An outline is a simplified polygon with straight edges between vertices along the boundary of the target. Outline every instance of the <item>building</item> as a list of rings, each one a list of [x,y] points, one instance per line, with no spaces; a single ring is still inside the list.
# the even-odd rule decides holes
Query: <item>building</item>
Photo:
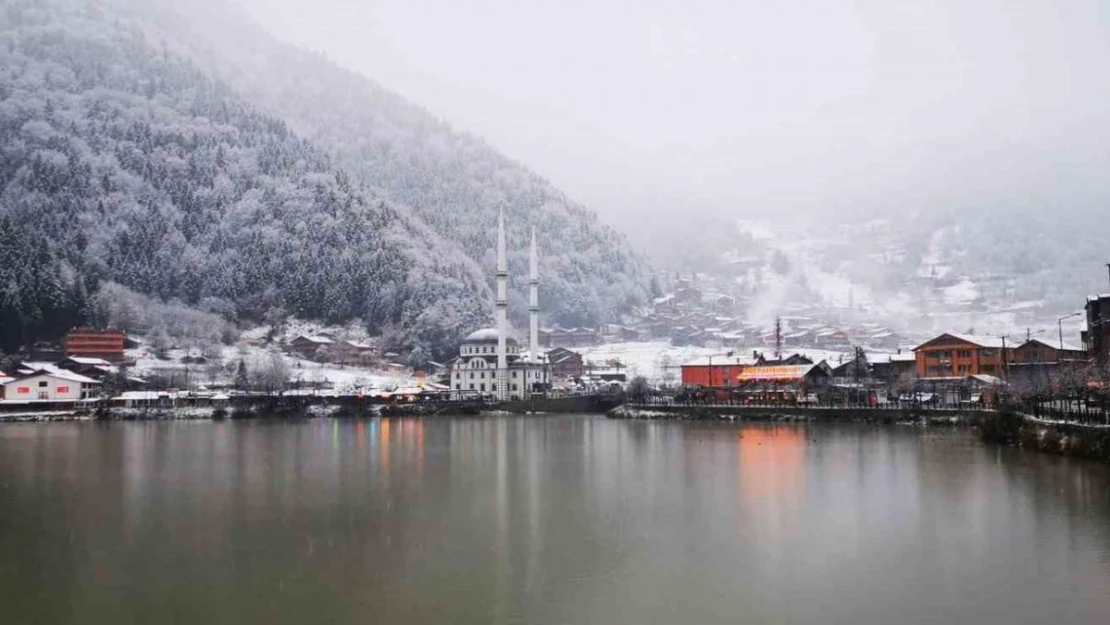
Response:
[[[124,332],[117,330],[96,330],[85,327],[73,329],[67,334],[63,342],[64,352],[67,357],[72,356],[100,358],[114,362],[123,361],[127,342],[127,337]]]
[[[3,390],[0,399],[7,401],[62,402],[73,402],[95,398],[97,396],[100,384],[97,380],[67,371],[50,371],[44,370],[25,376],[10,378],[0,386]]]
[[[374,347],[370,342],[351,340],[337,340],[329,344],[318,347],[316,351],[317,356],[323,357],[331,361],[346,364],[350,363],[369,364],[375,360],[375,352]]]
[[[600,336],[596,330],[589,328],[564,328],[556,326],[549,329],[538,330],[539,346],[548,348],[563,347],[584,347],[598,345]]]
[[[517,400],[529,398],[533,393],[546,391],[548,384],[545,366],[538,356],[540,352],[538,289],[539,282],[538,261],[535,232],[532,230],[530,256],[529,335],[530,347],[525,358],[517,341],[509,335],[508,320],[508,268],[505,231],[503,215],[499,215],[497,241],[496,296],[495,313],[496,327],[476,330],[466,337],[460,347],[460,353],[450,364],[450,387],[452,395],[460,397],[489,395],[498,400]]]
[[[498,331],[495,327],[475,331],[464,339],[458,356],[453,363],[450,381],[451,390],[457,396],[497,394]],[[506,341],[507,379],[507,399],[524,399],[534,392],[540,392],[545,382],[542,363],[523,360],[518,342],[510,336]]]
[[[747,366],[752,366],[751,363],[741,363],[739,359],[735,358],[730,359],[724,356],[714,359],[701,359],[681,365],[681,381],[683,386],[714,387],[728,387],[737,385],[741,371]]]
[[[305,359],[315,359],[323,355],[323,352],[333,346],[335,342],[329,337],[321,335],[299,335],[290,342],[289,347],[293,352]]]
[[[585,372],[585,366],[584,359],[581,354],[565,348],[560,347],[547,352],[546,357],[548,365],[548,370],[552,378],[559,378],[566,379],[579,378],[583,376]]]
[[[861,354],[851,359],[839,364],[831,369],[831,377],[835,380],[846,382],[859,383],[868,381],[872,375],[872,368],[865,355]]]
[[[635,329],[616,324],[604,324],[601,329],[601,337],[608,342],[629,342],[638,341],[640,337],[640,333]]]
[[[871,362],[873,379],[891,386],[901,385],[911,383],[916,376],[916,355],[911,352],[903,353],[892,354],[885,359],[878,358]]]
[[[1084,335],[1088,356],[1100,366],[1106,366],[1110,360],[1110,294],[1102,294],[1095,296],[1089,297],[1085,306],[1087,329]]]
[[[1038,364],[1072,362],[1086,362],[1087,358],[1086,349],[1065,343],[1061,344],[1053,344],[1037,338],[1029,340],[1014,349],[1014,363],[1023,364]]]
[[[56,363],[56,367],[94,379],[101,380],[105,377],[111,374],[119,373],[119,368],[108,361],[100,358],[77,356],[71,356]]]
[[[1004,377],[1009,363],[1014,361],[1014,348],[1006,345],[1002,337],[950,334],[941,335],[919,346],[914,349],[916,375],[920,378],[963,378],[974,375],[985,374]]]

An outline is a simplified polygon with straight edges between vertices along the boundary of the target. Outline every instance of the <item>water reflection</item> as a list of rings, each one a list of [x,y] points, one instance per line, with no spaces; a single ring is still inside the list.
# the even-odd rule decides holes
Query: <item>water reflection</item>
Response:
[[[578,418],[390,419],[359,421],[7,425],[0,430],[0,596],[18,622],[113,622],[150,621],[257,622],[526,623],[561,622],[984,622],[1105,622],[1110,612],[1110,471],[1098,465],[983,446],[963,432],[841,426],[621,422]]]

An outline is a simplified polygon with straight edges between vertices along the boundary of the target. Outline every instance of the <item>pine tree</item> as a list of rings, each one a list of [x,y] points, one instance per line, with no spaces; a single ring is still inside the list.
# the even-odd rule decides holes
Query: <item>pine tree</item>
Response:
[[[248,390],[250,385],[247,372],[247,369],[244,361],[240,359],[236,373],[234,383],[236,390],[243,391]]]

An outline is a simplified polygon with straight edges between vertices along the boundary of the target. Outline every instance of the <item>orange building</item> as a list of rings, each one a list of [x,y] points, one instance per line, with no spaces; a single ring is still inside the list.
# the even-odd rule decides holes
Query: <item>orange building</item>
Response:
[[[723,364],[688,364],[681,367],[682,385],[687,386],[714,387],[737,386],[739,378],[745,366],[740,364],[727,362]]]
[[[80,356],[101,358],[112,361],[119,361],[123,359],[127,334],[118,330],[106,330],[100,331],[87,328],[75,328],[66,335],[64,342],[64,349],[67,357]]]
[[[1004,341],[1001,337],[980,336],[957,334],[943,334],[913,349],[916,359],[916,374],[922,378],[959,378],[982,374],[1001,376],[1004,372],[1006,365],[1014,362],[1014,348],[1008,345],[1004,346]]]

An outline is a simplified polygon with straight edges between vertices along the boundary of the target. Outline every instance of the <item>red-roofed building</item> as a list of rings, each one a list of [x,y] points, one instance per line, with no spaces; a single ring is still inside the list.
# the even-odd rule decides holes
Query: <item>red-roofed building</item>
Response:
[[[916,357],[916,374],[922,378],[964,378],[968,376],[984,374],[1002,376],[1007,363],[1014,362],[1014,347],[1005,344],[1004,340],[999,337],[967,335],[950,333],[941,335],[913,349]]]
[[[91,357],[100,358],[114,362],[123,361],[127,337],[124,332],[117,330],[96,330],[85,327],[72,329],[64,338],[64,349],[66,356]]]

